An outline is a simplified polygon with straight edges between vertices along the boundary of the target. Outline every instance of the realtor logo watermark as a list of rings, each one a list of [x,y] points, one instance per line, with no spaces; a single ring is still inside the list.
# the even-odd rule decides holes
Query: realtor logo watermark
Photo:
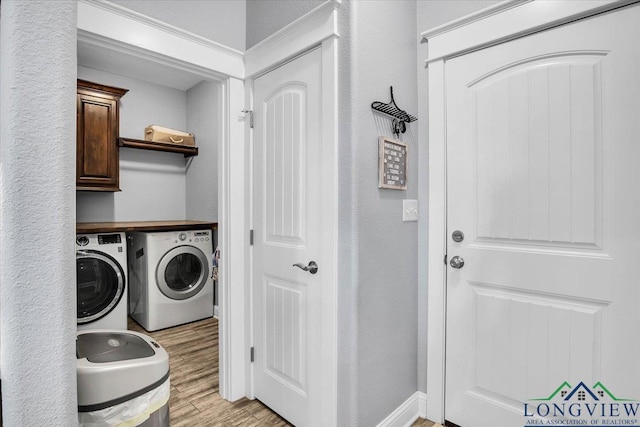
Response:
[[[573,388],[566,380],[546,398],[530,399],[524,403],[524,413],[525,427],[532,426],[574,426],[581,425],[595,427],[623,426],[628,427],[640,427],[640,402],[632,399],[618,398],[599,381],[590,388],[582,381]]]

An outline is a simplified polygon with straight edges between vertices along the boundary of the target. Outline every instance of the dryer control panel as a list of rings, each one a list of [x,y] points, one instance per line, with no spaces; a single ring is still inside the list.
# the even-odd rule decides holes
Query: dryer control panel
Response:
[[[195,242],[204,241],[209,241],[209,237],[210,233],[209,231],[196,231],[192,233],[195,238]]]
[[[175,232],[172,236],[174,243],[178,243],[182,242],[187,243],[195,243],[208,241],[210,240],[211,232],[210,230],[200,230],[198,231],[193,231]]]

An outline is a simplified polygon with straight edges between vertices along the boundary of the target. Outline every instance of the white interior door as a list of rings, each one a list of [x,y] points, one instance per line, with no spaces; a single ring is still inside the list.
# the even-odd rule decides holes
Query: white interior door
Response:
[[[447,131],[447,262],[458,256],[464,259],[462,268],[447,267],[447,314],[445,418],[463,427],[525,426],[523,402],[548,397],[566,381],[572,388],[583,381],[589,388],[600,382],[619,398],[640,399],[640,341],[636,330],[640,322],[640,98],[640,6],[631,6],[452,59],[446,63]],[[464,232],[464,240],[455,243],[451,234],[456,230]]]
[[[322,143],[321,50],[316,49],[254,80],[254,250],[253,300],[254,304],[253,332],[254,336],[254,395],[296,426],[320,425],[322,418],[322,400],[332,394],[322,395],[322,377],[327,374],[322,358],[321,340],[323,312],[328,308],[323,302],[323,293],[330,288],[322,268],[327,258],[323,252],[324,244],[332,233],[323,232],[321,173]],[[304,271],[293,264],[307,267],[312,260],[318,264],[318,272]]]

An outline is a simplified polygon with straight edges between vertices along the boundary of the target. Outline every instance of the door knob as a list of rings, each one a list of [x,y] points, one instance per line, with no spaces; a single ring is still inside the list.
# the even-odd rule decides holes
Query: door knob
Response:
[[[464,234],[463,232],[459,230],[455,230],[452,234],[452,240],[455,242],[462,242],[464,239]]]
[[[464,265],[464,260],[462,257],[458,256],[455,256],[451,258],[450,262],[450,266],[456,269],[459,269],[463,267]]]
[[[318,270],[318,264],[314,261],[310,261],[308,265],[305,266],[304,264],[300,263],[293,264],[294,267],[297,267],[312,274],[316,274]]]

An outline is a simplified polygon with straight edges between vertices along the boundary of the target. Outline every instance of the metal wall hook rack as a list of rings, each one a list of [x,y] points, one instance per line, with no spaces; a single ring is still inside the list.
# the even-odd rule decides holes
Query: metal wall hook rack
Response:
[[[393,92],[393,87],[390,85],[390,91],[391,101],[388,103],[384,103],[377,101],[372,102],[371,108],[375,110],[383,113],[393,118],[392,125],[393,133],[397,135],[406,132],[406,124],[417,120],[417,117],[409,114],[405,111],[399,108],[395,102]]]

